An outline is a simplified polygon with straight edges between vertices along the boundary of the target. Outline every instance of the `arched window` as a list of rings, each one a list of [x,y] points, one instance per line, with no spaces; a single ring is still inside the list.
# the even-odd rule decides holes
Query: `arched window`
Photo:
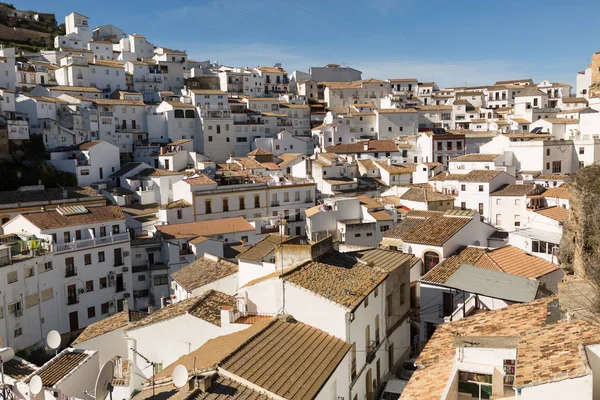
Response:
[[[440,262],[440,258],[438,254],[434,252],[430,251],[429,251],[424,254],[423,261],[423,274],[427,273],[429,271],[434,267]]]

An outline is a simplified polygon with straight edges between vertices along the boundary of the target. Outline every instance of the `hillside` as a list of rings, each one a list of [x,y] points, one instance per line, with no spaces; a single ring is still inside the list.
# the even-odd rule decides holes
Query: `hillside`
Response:
[[[24,11],[17,10],[10,4],[0,2],[0,43],[8,45],[22,47],[28,50],[38,50],[42,48],[49,48],[53,47],[53,41],[55,36],[64,33],[64,25],[57,26],[56,21],[53,14],[42,14],[32,10]]]

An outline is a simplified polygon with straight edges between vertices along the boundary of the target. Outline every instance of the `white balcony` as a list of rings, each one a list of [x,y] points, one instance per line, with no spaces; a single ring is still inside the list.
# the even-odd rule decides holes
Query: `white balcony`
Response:
[[[121,233],[117,234],[113,234],[108,236],[82,240],[78,240],[67,243],[55,244],[52,245],[52,251],[57,254],[66,252],[75,251],[98,246],[129,241],[130,237],[129,233]]]

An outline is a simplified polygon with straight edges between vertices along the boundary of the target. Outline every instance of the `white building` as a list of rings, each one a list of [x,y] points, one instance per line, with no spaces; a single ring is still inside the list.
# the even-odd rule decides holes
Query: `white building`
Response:
[[[75,174],[76,176],[78,185],[82,186],[100,182],[107,181],[112,173],[116,171],[120,168],[120,163],[119,148],[105,141],[94,140],[77,145],[74,149],[62,151],[55,151],[51,153],[50,163],[58,170]]]

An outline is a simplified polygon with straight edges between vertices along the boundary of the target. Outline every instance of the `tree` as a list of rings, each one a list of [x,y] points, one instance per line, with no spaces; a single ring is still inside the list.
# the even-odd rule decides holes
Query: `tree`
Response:
[[[563,235],[559,249],[559,258],[563,267],[577,276],[588,280],[600,288],[600,165],[593,165],[581,169],[576,175],[574,184],[570,186],[570,207],[568,216],[563,227]]]

